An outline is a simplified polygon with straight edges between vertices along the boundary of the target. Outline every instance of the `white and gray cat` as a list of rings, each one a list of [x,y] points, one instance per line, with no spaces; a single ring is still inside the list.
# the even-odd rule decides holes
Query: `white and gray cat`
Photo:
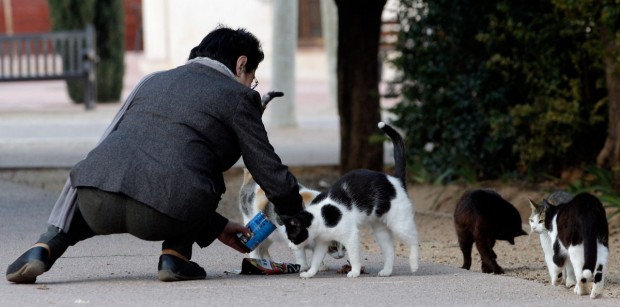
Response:
[[[406,189],[406,166],[404,144],[401,135],[387,124],[380,122],[379,127],[391,138],[394,145],[395,177],[380,172],[361,169],[351,171],[344,175],[326,191],[317,196],[309,206],[295,216],[282,216],[291,248],[300,250],[310,242],[314,242],[314,251],[310,269],[300,274],[301,278],[310,278],[316,274],[332,240],[342,242],[346,247],[351,269],[348,273],[347,277],[356,277],[360,275],[361,267],[360,252],[360,225],[369,226],[373,231],[374,236],[384,255],[384,267],[377,275],[389,277],[392,273],[395,255],[393,234],[410,246],[409,264],[412,272],[417,271],[419,254],[418,235],[414,219],[414,210]]]
[[[265,193],[252,177],[250,172],[244,168],[244,177],[239,196],[239,205],[245,225],[261,210],[265,215],[277,228],[271,235],[257,246],[250,254],[251,258],[271,260],[271,256],[269,252],[269,248],[273,243],[278,242],[288,243],[287,237],[282,223],[275,212],[273,204],[267,198]],[[321,192],[300,185],[299,188],[303,201],[303,205],[306,206]],[[345,256],[345,250],[343,245],[337,242],[331,242],[329,248],[330,255],[337,260]],[[302,271],[307,270],[309,267],[306,256],[306,252],[303,248],[294,252],[295,256],[295,263],[300,264]],[[326,270],[326,266],[322,266],[322,270]]]
[[[580,295],[588,294],[588,282],[594,282],[589,296],[594,299],[602,294],[607,270],[608,248],[608,223],[603,205],[596,197],[588,193],[582,193],[575,196],[563,191],[557,191],[552,194],[539,205],[530,200],[530,205],[532,212],[529,221],[532,231],[539,234],[552,285],[561,285],[563,277],[567,288],[575,286],[574,292]]]

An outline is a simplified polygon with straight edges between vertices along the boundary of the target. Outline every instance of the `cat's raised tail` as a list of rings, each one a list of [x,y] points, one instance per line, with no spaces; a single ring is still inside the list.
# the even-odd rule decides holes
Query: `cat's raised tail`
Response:
[[[404,142],[400,134],[393,128],[389,125],[384,122],[379,122],[378,127],[382,130],[389,136],[393,143],[394,150],[395,170],[395,176],[401,180],[403,187],[407,188],[406,177],[406,164],[405,147]]]
[[[268,92],[261,97],[261,102],[263,111],[263,113],[266,108],[268,104],[273,98],[285,96],[283,92],[273,91],[269,91],[271,92]]]

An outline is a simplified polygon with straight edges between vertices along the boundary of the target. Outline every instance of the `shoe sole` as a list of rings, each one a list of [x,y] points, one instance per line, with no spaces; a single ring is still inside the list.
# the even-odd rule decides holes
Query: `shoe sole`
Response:
[[[184,276],[176,274],[173,272],[169,270],[162,270],[158,271],[158,277],[160,281],[167,282],[179,281],[194,280],[204,279],[207,277],[205,276]]]
[[[42,261],[34,260],[29,262],[24,265],[18,270],[16,272],[12,273],[6,275],[7,280],[11,282],[16,283],[28,284],[35,283],[37,277],[45,272],[46,265]]]

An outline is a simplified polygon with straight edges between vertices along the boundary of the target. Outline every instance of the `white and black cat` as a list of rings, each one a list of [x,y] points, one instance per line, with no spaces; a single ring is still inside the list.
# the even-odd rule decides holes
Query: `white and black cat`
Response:
[[[250,253],[250,257],[253,258],[272,260],[269,250],[270,246],[276,242],[288,243],[287,237],[284,228],[278,218],[273,205],[267,198],[264,191],[256,182],[249,171],[244,168],[244,178],[240,189],[239,200],[239,205],[245,225],[260,211],[277,227],[273,234],[262,242]],[[306,206],[321,192],[310,189],[300,184],[299,191],[303,201],[303,205]],[[295,257],[295,263],[300,264],[302,271],[307,270],[309,266],[307,261],[305,248],[294,251]],[[337,242],[332,242],[329,247],[329,252],[332,257],[338,259],[344,257],[345,251],[343,245]],[[323,265],[322,270],[327,268]]]
[[[530,201],[530,207],[532,211],[529,220],[529,224],[532,232],[539,234],[540,243],[544,254],[550,276],[553,276],[553,265],[548,265],[553,263],[553,243],[548,230],[545,227],[545,205],[538,205]],[[551,282],[558,285],[564,278],[566,287],[569,288],[574,287],[576,283],[575,276],[572,265],[567,263],[564,268],[555,281]],[[542,201],[555,206],[571,201],[573,197],[573,195],[567,192],[560,190],[554,192],[547,198]]]
[[[533,231],[540,234],[541,241],[552,284],[559,285],[562,281],[562,277],[566,275],[566,287],[575,286],[574,292],[580,295],[588,294],[588,282],[593,282],[590,298],[595,298],[602,294],[607,270],[608,248],[608,238],[609,232],[606,214],[602,204],[594,195],[587,193],[581,193],[570,199],[569,195],[557,193],[539,205],[530,200],[532,212],[530,219],[530,225]]]
[[[296,249],[302,248],[310,242],[314,242],[314,252],[309,270],[300,274],[301,278],[310,278],[316,274],[327,251],[329,243],[333,240],[343,243],[346,247],[351,269],[348,273],[347,277],[358,277],[361,271],[360,248],[360,225],[369,226],[373,231],[374,236],[384,255],[384,267],[377,275],[389,277],[392,273],[395,255],[393,234],[410,246],[409,264],[412,272],[417,271],[419,254],[418,235],[414,219],[414,211],[406,189],[406,166],[404,144],[401,135],[387,124],[380,122],[379,127],[391,138],[394,145],[395,177],[380,172],[362,169],[350,171],[343,176],[326,191],[317,196],[309,206],[295,216],[282,216],[291,248]]]

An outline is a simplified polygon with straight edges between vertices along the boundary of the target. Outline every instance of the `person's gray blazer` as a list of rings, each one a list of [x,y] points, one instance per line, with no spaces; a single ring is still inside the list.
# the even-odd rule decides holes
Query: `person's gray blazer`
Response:
[[[70,176],[74,187],[95,187],[105,191],[122,193],[178,220],[187,221],[209,217],[214,213],[225,187],[222,173],[230,168],[242,156],[246,166],[274,205],[278,214],[292,215],[302,209],[297,180],[282,163],[269,142],[261,117],[262,113],[260,95],[255,91],[214,69],[198,63],[191,63],[157,74],[143,84],[115,130],[72,169]]]

